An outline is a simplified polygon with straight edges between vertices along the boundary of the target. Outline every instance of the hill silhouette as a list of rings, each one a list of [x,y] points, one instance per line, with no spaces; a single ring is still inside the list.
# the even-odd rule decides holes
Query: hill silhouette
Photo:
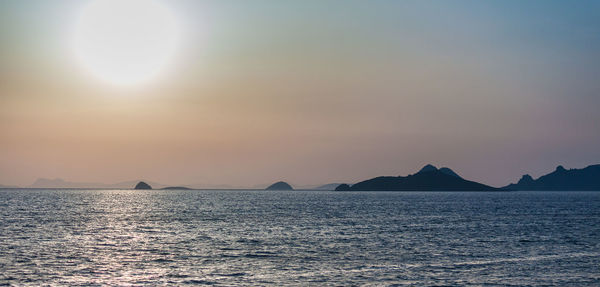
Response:
[[[146,183],[142,181],[138,183],[134,188],[134,189],[139,190],[148,190],[152,189],[152,187]]]
[[[264,190],[293,190],[293,187],[288,184],[288,183],[281,181],[280,181],[271,185]]]
[[[446,167],[439,169],[432,165],[427,165],[415,174],[404,177],[402,176],[383,176],[370,179],[351,185],[341,185],[336,188],[337,191],[500,191],[501,189],[496,188],[476,182],[466,180],[462,178],[452,170]]]
[[[566,169],[562,166],[558,166],[553,172],[540,177],[535,181],[530,175],[526,174],[515,184],[511,184],[505,187],[506,189],[515,190],[535,190],[540,191],[544,190],[551,191],[573,191],[600,190],[600,164],[595,165],[591,165],[582,169]]]

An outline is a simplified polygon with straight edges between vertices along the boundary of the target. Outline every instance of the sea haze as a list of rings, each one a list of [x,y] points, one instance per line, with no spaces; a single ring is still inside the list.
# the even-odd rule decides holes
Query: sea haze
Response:
[[[234,285],[330,284],[335,285],[371,284],[442,285],[499,285],[534,286],[553,285],[598,286],[600,281],[600,192],[343,192],[315,191],[224,191],[174,190],[169,191],[97,190],[18,190],[0,190],[0,285],[126,285],[130,284],[175,285],[197,284]]]

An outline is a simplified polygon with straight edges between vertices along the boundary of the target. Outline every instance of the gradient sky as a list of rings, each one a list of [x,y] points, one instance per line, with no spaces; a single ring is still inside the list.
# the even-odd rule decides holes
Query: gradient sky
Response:
[[[465,178],[497,186],[517,181],[524,172],[536,177],[553,170],[559,164],[575,169],[600,161],[600,1],[222,1],[166,1],[182,23],[184,39],[167,75],[143,86],[120,88],[99,82],[82,71],[68,45],[72,24],[84,1],[0,0],[0,185],[28,185],[40,177],[80,181],[105,182],[145,179],[169,184],[254,186],[284,180],[296,185],[357,181],[380,175],[407,175],[428,163],[450,167]]]

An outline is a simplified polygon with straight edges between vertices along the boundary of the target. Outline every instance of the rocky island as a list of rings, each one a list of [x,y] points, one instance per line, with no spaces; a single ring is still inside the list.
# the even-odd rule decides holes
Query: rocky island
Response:
[[[293,187],[287,183],[282,181],[280,181],[271,185],[264,190],[293,190]]]
[[[343,184],[337,187],[335,191],[498,191],[503,190],[497,188],[464,179],[449,168],[445,167],[439,169],[434,166],[429,164],[424,167],[417,173],[403,177],[404,176],[383,176],[370,179],[351,185]]]
[[[142,181],[138,182],[134,188],[136,190],[150,190],[153,188],[150,185]]]
[[[515,184],[514,183],[507,186],[504,188],[511,190],[536,191],[596,191],[600,190],[600,164],[592,165],[582,169],[566,169],[562,166],[558,166],[554,171],[538,178],[534,180],[530,175],[526,174]]]

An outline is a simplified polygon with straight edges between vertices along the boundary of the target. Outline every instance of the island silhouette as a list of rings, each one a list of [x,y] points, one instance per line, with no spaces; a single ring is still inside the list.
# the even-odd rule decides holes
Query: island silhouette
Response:
[[[138,182],[140,183],[137,183],[135,187],[134,188],[134,189],[139,190],[150,190],[153,188],[150,185],[142,181]]]
[[[265,190],[293,190],[293,187],[287,183],[283,181],[279,181],[267,187]]]
[[[528,174],[523,175],[521,179],[517,183],[509,184],[504,188],[512,190],[551,191],[600,191],[600,164],[588,166],[582,169],[566,169],[562,166],[559,165],[554,171],[535,180]]]
[[[359,182],[352,185],[342,184],[337,187],[335,191],[502,191],[503,189],[493,187],[472,181],[466,180],[461,177],[449,168],[445,167],[439,169],[429,163],[417,173],[403,177],[404,176],[382,176]]]
[[[500,188],[493,187],[488,185],[464,179],[450,168],[446,167],[437,168],[433,165],[429,164],[420,169],[417,173],[405,176],[381,176],[358,182],[354,184],[340,183],[332,183],[299,188],[304,190],[368,191],[545,191],[600,191],[600,164],[591,165],[581,169],[566,169],[560,165],[552,172],[535,179],[528,174],[523,175],[517,183],[512,183]],[[147,181],[128,181],[111,184],[82,182],[72,182],[57,178],[53,179],[39,178],[31,185],[24,187],[29,188],[103,189],[126,189],[130,188],[142,190],[146,189],[179,190],[206,188],[196,185],[191,188],[181,185],[168,185]],[[282,180],[269,186],[264,190],[295,190],[292,186]],[[248,189],[244,187],[231,187],[223,185],[209,189]],[[14,188],[22,188],[17,186],[0,185],[1,189]],[[262,189],[259,185],[249,189]]]

